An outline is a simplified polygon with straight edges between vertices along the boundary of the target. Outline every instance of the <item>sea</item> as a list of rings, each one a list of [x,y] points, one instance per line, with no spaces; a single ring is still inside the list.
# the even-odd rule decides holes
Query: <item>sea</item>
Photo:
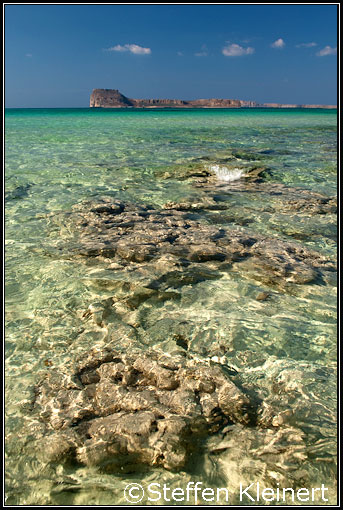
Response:
[[[277,488],[307,489],[326,488],[315,492],[316,504],[336,505],[337,389],[336,274],[332,267],[336,260],[336,215],[332,205],[337,192],[337,110],[320,109],[107,109],[8,109],[5,113],[5,383],[6,505],[15,505],[157,505],[233,505],[285,504],[275,496]],[[294,281],[278,272],[273,261],[274,278],[266,277],[266,269],[238,259],[220,270],[215,278],[198,278],[173,286],[177,298],[138,303],[136,333],[132,342],[144,351],[152,349],[172,356],[186,347],[174,339],[186,338],[188,359],[228,368],[240,377],[240,385],[257,395],[262,409],[269,407],[274,418],[266,428],[233,423],[223,431],[207,433],[192,462],[176,472],[159,465],[140,465],[128,470],[83,464],[74,459],[50,461],[44,454],[35,403],[36,387],[52,370],[65,368],[77,358],[95,348],[104,348],[110,336],[121,346],[128,327],[125,314],[111,314],[102,322],[91,320],[86,311],[118,296],[113,281],[123,278],[130,283],[130,273],[107,257],[79,257],[76,248],[82,236],[82,224],[73,221],[73,210],[83,211],[105,200],[152,207],[159,211],[171,203],[203,224],[265,238],[277,248],[282,242],[315,253],[330,265],[330,270],[315,269],[317,278]],[[256,483],[274,490],[274,499],[256,499]],[[255,167],[265,167],[264,175],[253,183],[246,176]],[[210,491],[201,496],[200,491],[183,492],[190,482]],[[303,506],[313,501],[294,497],[291,503]],[[226,488],[217,500],[209,489]],[[137,499],[128,500],[127,484],[136,484],[129,494]],[[239,492],[252,484],[248,496]],[[206,207],[206,199],[221,205]],[[193,169],[199,165],[200,178]]]

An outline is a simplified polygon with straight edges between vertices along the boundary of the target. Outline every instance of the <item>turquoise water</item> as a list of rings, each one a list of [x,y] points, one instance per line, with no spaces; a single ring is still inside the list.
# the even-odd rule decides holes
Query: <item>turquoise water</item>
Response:
[[[271,286],[259,279],[245,262],[238,263],[218,279],[203,281],[182,287],[179,300],[165,302],[157,307],[146,304],[140,305],[138,319],[143,348],[153,346],[172,353],[171,334],[187,334],[193,355],[206,359],[217,354],[218,346],[222,346],[226,363],[240,371],[247,384],[267,398],[275,381],[288,379],[293,382],[295,394],[286,402],[294,411],[293,426],[301,437],[302,451],[297,458],[293,443],[286,446],[293,457],[290,463],[258,453],[260,431],[249,431],[249,437],[239,442],[239,430],[232,433],[231,445],[213,456],[210,437],[195,471],[176,473],[150,467],[147,472],[121,475],[79,465],[51,465],[35,455],[31,446],[35,439],[31,427],[35,420],[30,408],[34,386],[49,368],[61,366],[93,347],[106,345],[107,332],[101,326],[84,321],[83,314],[89,306],[114,295],[111,286],[97,284],[100,277],[106,282],[114,276],[109,261],[99,260],[91,264],[73,258],[67,248],[72,239],[77,243],[78,229],[62,219],[76,206],[105,197],[161,208],[165,203],[204,200],[210,189],[190,179],[178,179],[178,171],[195,161],[209,161],[213,165],[229,154],[236,153],[236,166],[263,165],[271,169],[262,187],[248,191],[243,184],[218,182],[218,194],[225,193],[226,211],[199,211],[198,220],[215,225],[229,225],[315,250],[332,262],[336,257],[336,219],[333,213],[317,214],[287,206],[288,197],[311,197],[307,192],[330,198],[336,194],[337,163],[336,159],[337,113],[331,110],[177,110],[13,109],[6,111],[6,322],[7,500],[9,504],[126,504],[123,493],[126,483],[152,480],[178,487],[190,480],[201,480],[209,486],[237,488],[240,482],[280,480],[280,485],[292,482],[295,486],[316,487],[324,483],[329,488],[330,504],[335,502],[336,412],[336,301],[334,273],[328,273],[323,280],[285,289]],[[122,334],[127,326],[124,320],[107,325]],[[267,302],[255,300],[256,294],[262,291],[272,293]],[[282,200],[274,191],[278,185],[287,198]],[[305,478],[295,478],[301,466]]]

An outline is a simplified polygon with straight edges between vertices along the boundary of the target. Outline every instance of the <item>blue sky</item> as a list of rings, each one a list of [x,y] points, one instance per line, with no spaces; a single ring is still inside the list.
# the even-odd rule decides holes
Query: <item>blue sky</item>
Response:
[[[6,107],[88,107],[90,91],[94,88],[116,88],[129,98],[174,98],[189,99],[219,97],[267,102],[336,104],[337,72],[337,5],[203,5],[6,5],[5,10],[5,87]]]

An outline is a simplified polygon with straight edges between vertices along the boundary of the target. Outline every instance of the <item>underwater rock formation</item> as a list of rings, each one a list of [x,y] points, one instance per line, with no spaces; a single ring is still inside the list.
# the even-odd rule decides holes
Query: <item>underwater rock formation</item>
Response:
[[[169,356],[152,352],[125,354],[108,349],[103,351],[92,351],[76,364],[74,371],[64,373],[52,369],[35,389],[34,411],[46,425],[46,433],[44,441],[44,452],[50,461],[61,461],[74,458],[81,464],[104,466],[116,470],[128,464],[146,464],[176,470],[184,467],[190,454],[201,446],[199,441],[230,423],[255,424],[257,417],[257,407],[231,379],[226,370],[219,365],[211,366],[203,362],[196,363],[181,356]]]
[[[210,277],[215,269],[220,278],[220,272],[229,270],[234,263],[240,264],[244,262],[247,269],[259,280],[278,287],[283,287],[293,283],[298,284],[308,283],[323,277],[323,272],[335,270],[332,262],[319,253],[296,244],[242,230],[209,224],[192,219],[185,205],[167,204],[163,210],[147,206],[141,206],[103,198],[95,204],[88,203],[63,219],[81,234],[79,238],[68,246],[60,247],[61,251],[69,250],[73,257],[109,259],[123,266],[142,264],[160,269],[162,280],[151,281],[147,287],[153,290],[159,288],[162,281],[169,278],[187,282],[188,274],[194,284],[193,275],[199,274],[201,280],[206,278],[206,269],[210,269]],[[158,262],[166,257],[173,262],[174,268],[170,273]],[[190,204],[189,209],[195,209]]]
[[[269,289],[255,294],[256,305],[267,307],[274,298],[273,289],[285,293],[300,285],[311,283],[323,285],[335,269],[333,262],[323,254],[291,241],[243,228],[234,227],[223,213],[233,214],[231,204],[235,193],[254,193],[258,196],[268,195],[266,211],[294,211],[306,217],[335,214],[335,198],[265,180],[271,175],[269,168],[255,163],[253,154],[237,153],[220,162],[236,169],[237,159],[248,161],[244,169],[244,178],[228,185],[218,182],[209,160],[195,162],[160,173],[159,178],[185,180],[198,189],[197,197],[178,202],[166,202],[161,208],[106,197],[75,205],[70,212],[50,215],[49,220],[63,235],[49,255],[76,259],[101,270],[90,271],[88,284],[105,292],[106,297],[90,304],[80,317],[102,331],[104,348],[92,350],[70,368],[50,369],[36,388],[33,409],[44,429],[37,443],[49,462],[73,461],[112,472],[133,471],[139,466],[159,466],[172,471],[184,469],[205,443],[210,440],[214,452],[228,450],[227,459],[235,453],[235,443],[257,440],[260,455],[270,455],[272,466],[281,452],[286,471],[289,465],[298,471],[299,465],[307,456],[303,433],[296,425],[292,411],[293,399],[298,398],[297,408],[306,428],[306,413],[310,407],[288,382],[298,374],[287,367],[278,380],[276,367],[274,376],[260,385],[251,375],[259,373],[256,367],[250,370],[248,361],[240,375],[226,363],[213,363],[209,360],[233,351],[234,342],[212,342],[204,352],[202,342],[194,341],[194,323],[182,315],[168,316],[167,307],[161,315],[158,308],[179,299],[184,288],[219,278],[237,268],[247,277],[265,285]],[[163,342],[169,343],[165,353],[160,350]]]

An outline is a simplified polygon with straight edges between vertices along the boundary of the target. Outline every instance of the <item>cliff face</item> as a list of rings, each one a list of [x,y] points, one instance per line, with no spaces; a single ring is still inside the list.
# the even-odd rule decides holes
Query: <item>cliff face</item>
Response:
[[[90,97],[90,107],[130,107],[134,106],[133,102],[118,91],[119,90],[112,89],[94,89]]]
[[[226,108],[237,107],[241,107],[241,101],[239,100],[227,99],[201,99],[197,100],[193,100],[188,102],[190,106],[201,107],[221,107]]]
[[[178,107],[187,106],[187,101],[180,100],[162,99],[133,99],[134,105],[136,107]]]

